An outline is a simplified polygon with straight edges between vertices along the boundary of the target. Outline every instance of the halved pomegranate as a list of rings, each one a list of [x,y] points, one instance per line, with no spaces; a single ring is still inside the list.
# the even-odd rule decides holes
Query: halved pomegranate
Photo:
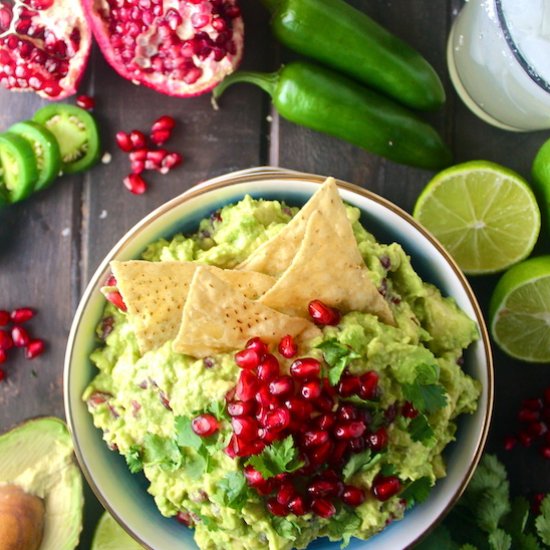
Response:
[[[44,98],[59,100],[75,93],[86,66],[91,46],[91,32],[86,21],[80,2],[73,0],[0,0],[0,83],[8,89],[22,91],[34,91]]]
[[[105,58],[120,75],[136,84],[142,84],[165,94],[182,97],[195,96],[209,91],[228,74],[234,71],[242,56],[244,28],[240,10],[234,0],[83,0],[83,4],[95,37]]]

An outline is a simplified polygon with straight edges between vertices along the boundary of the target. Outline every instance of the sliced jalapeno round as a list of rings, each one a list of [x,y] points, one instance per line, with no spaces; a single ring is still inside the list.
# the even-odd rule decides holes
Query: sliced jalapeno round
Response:
[[[100,143],[98,130],[94,118],[86,111],[76,106],[64,104],[52,104],[42,108],[35,113],[33,120],[44,126],[55,136],[60,148],[62,164],[61,171],[69,174],[86,170],[99,160],[100,152]]]
[[[9,203],[19,202],[30,195],[38,178],[38,171],[35,156],[32,148],[26,140],[18,135],[7,132],[0,135],[0,202]]]
[[[32,121],[24,121],[15,124],[8,129],[10,133],[16,134],[26,140],[32,148],[34,152],[38,171],[38,178],[34,187],[34,191],[40,190],[49,186],[59,174],[61,169],[61,156],[59,146],[55,137],[49,130],[36,122]]]

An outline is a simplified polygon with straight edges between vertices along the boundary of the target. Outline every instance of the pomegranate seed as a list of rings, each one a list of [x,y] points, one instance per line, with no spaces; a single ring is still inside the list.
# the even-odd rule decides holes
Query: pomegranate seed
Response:
[[[359,376],[345,375],[340,378],[337,391],[339,395],[343,397],[348,397],[358,393],[360,389],[360,381]]]
[[[381,450],[387,446],[388,442],[388,435],[386,430],[383,426],[375,432],[370,434],[366,437],[366,441],[368,445],[373,451],[377,452]]]
[[[312,465],[318,466],[322,464],[325,464],[328,458],[334,447],[333,443],[330,440],[325,443],[320,445],[312,450],[309,456]]]
[[[192,429],[196,434],[202,437],[206,437],[212,435],[218,431],[219,425],[218,421],[213,415],[209,414],[203,414],[194,418],[191,423]]]
[[[151,166],[155,169],[159,169],[163,160],[169,152],[164,149],[159,149],[155,150],[146,150],[146,162],[151,160]]]
[[[0,350],[2,350],[6,351],[12,348],[14,344],[12,337],[8,331],[4,330],[0,330]]]
[[[130,166],[132,174],[141,174],[145,169],[145,164],[143,161],[135,160],[137,161],[132,161]]]
[[[188,527],[192,526],[192,519],[189,513],[180,511],[176,514],[175,518],[178,523],[185,525]]]
[[[533,495],[532,500],[531,508],[533,512],[534,513],[538,515],[539,513],[540,515],[540,509],[542,502],[546,496],[546,493],[537,493]]]
[[[263,382],[267,383],[277,378],[280,374],[279,363],[275,356],[271,354],[266,354],[257,369],[257,374],[259,379]]]
[[[328,480],[318,479],[313,481],[309,484],[307,488],[307,492],[313,497],[317,497],[336,496],[338,491],[336,482]]]
[[[294,514],[298,516],[304,515],[308,511],[304,499],[300,496],[296,496],[288,502],[288,509]]]
[[[27,322],[35,316],[35,312],[33,309],[25,307],[26,308],[19,308],[12,311],[10,315],[11,321],[16,324],[21,324]],[[2,325],[1,318],[0,320],[0,325]],[[0,312],[0,318],[2,313]]]
[[[121,311],[125,312],[127,311],[127,307],[119,291],[113,291],[108,293],[107,293],[105,297],[110,302]]]
[[[361,398],[368,400],[373,400],[377,395],[379,375],[374,371],[369,371],[360,376],[360,389],[359,394]]]
[[[315,324],[322,325],[337,325],[340,320],[340,312],[336,309],[329,306],[318,300],[313,300],[308,305],[308,311]]]
[[[95,99],[87,95],[79,95],[76,99],[76,105],[83,109],[88,110],[88,111],[93,110],[95,106]]]
[[[258,423],[253,419],[249,417],[234,417],[231,422],[234,432],[237,436],[241,437],[246,440],[255,440],[258,436]]]
[[[259,354],[255,349],[251,348],[246,349],[242,350],[235,354],[235,361],[238,366],[243,369],[255,369],[259,365],[261,358]]]
[[[264,428],[260,428],[258,433],[260,438],[264,443],[264,444],[268,445],[277,440],[281,439],[280,432]]]
[[[312,380],[308,382],[305,382],[301,388],[300,392],[304,399],[311,400],[316,400],[321,396],[322,390],[321,384],[319,380]]]
[[[303,438],[303,443],[306,448],[313,447],[317,447],[324,444],[328,441],[330,436],[328,432],[324,430],[312,430],[304,433]]]
[[[325,499],[320,498],[318,499],[314,499],[311,504],[311,508],[314,513],[320,517],[327,519],[331,517],[336,513],[336,509],[334,505],[330,501]]]
[[[129,158],[131,162],[140,161],[145,161],[147,158],[149,150],[142,148],[131,152],[129,155]]]
[[[539,452],[544,459],[550,460],[550,446],[542,446],[541,448],[540,446]]]
[[[269,431],[274,432],[279,432],[285,429],[289,425],[290,421],[290,415],[289,410],[283,407],[279,407],[273,411],[268,413],[266,417],[265,426]]]
[[[529,423],[538,421],[540,417],[540,413],[538,411],[529,409],[521,409],[518,414],[518,420],[521,422]]]
[[[322,394],[319,398],[316,399],[314,403],[316,407],[319,411],[327,413],[332,411],[334,404],[333,398],[331,396]]]
[[[330,463],[335,465],[339,464],[342,460],[346,452],[348,445],[348,441],[338,441],[335,445],[332,453],[329,458]]]
[[[365,498],[365,494],[363,490],[357,487],[349,485],[346,485],[343,493],[341,498],[344,503],[350,506],[354,507],[358,506],[364,502]]]
[[[550,387],[549,387],[545,389],[543,393],[543,398],[546,405],[550,405]]]
[[[0,382],[1,382],[6,378],[6,374],[4,370],[0,368]]]
[[[376,499],[380,501],[385,501],[398,493],[401,489],[401,483],[399,479],[395,476],[386,476],[378,475],[373,482],[373,493]]]
[[[514,436],[509,435],[504,438],[504,448],[507,452],[511,450],[516,446],[518,439]]]
[[[292,394],[294,390],[294,385],[293,381],[291,377],[287,375],[284,375],[277,378],[269,383],[269,392],[273,395],[278,397],[283,398]]]
[[[10,314],[9,312],[4,310],[0,310],[0,326],[7,326],[10,322]]]
[[[291,482],[287,482],[282,484],[279,490],[278,490],[276,498],[279,503],[284,506],[288,506],[292,498],[296,496],[296,491],[294,487]]]
[[[255,396],[256,400],[259,404],[265,411],[272,410],[279,406],[279,400],[269,392],[269,390],[266,386],[262,386],[258,391]]]
[[[7,354],[5,349],[0,348],[0,364],[5,363],[7,360]]]
[[[529,424],[527,428],[528,431],[531,435],[535,437],[539,437],[546,433],[547,431],[547,427],[545,423],[543,422],[534,422],[530,424]]]
[[[290,358],[294,357],[297,353],[297,347],[292,336],[290,335],[286,335],[280,340],[278,348],[279,352],[282,356],[286,358]]]
[[[292,397],[285,401],[285,405],[295,418],[302,420],[308,419],[313,412],[313,406],[309,403],[300,399]]]
[[[132,145],[132,149],[133,151],[146,148],[147,144],[146,136],[141,131],[137,130],[132,130],[128,136],[130,141]]]
[[[518,439],[520,443],[523,447],[529,447],[531,446],[533,442],[533,438],[528,432],[524,431],[523,431],[519,433],[518,438]]]
[[[237,383],[235,395],[239,401],[250,401],[254,399],[257,392],[258,381],[256,375],[249,370],[242,370]]]
[[[151,133],[150,137],[152,142],[159,146],[164,144],[171,136],[171,131],[169,130],[156,130]]]
[[[245,348],[250,349],[255,349],[258,354],[261,358],[268,353],[268,348],[266,344],[258,337],[254,337],[246,342]]]
[[[227,404],[227,408],[228,414],[233,417],[237,417],[250,414],[254,411],[254,406],[253,402],[245,402],[238,401]]]
[[[362,436],[366,429],[366,424],[362,421],[353,421],[351,422],[337,425],[334,431],[335,436],[339,439],[354,439],[358,437]]]
[[[42,354],[45,350],[45,343],[40,339],[33,339],[28,344],[25,351],[25,355],[26,359],[31,360],[37,357]]]
[[[351,439],[349,443],[350,450],[355,453],[357,453],[361,452],[366,448],[366,444],[364,439],[361,437],[359,438]]]
[[[349,404],[341,405],[337,412],[339,419],[345,421],[350,421],[358,419],[357,409],[353,405]]]
[[[533,398],[535,399],[526,399],[522,401],[522,408],[531,410],[538,411],[542,410],[543,407],[543,403],[542,399],[538,398]]]
[[[334,414],[330,413],[324,413],[316,418],[316,423],[318,427],[322,430],[328,430],[333,427],[336,421]]]
[[[304,379],[311,378],[315,378],[319,377],[321,369],[321,364],[317,359],[306,357],[297,360],[293,362],[290,368],[290,372],[293,377]]]
[[[128,190],[134,194],[139,195],[145,193],[147,189],[147,185],[145,181],[139,174],[135,173],[130,173],[127,177],[123,179],[123,184]]]
[[[248,483],[251,487],[255,487],[262,484],[266,481],[263,477],[260,472],[248,464],[244,469],[244,475]]]
[[[165,115],[157,119],[153,124],[151,130],[153,132],[161,130],[165,130],[169,131],[175,128],[175,120],[171,116]]]
[[[403,417],[412,419],[418,416],[418,412],[413,406],[410,402],[405,402],[401,408],[401,414]]]
[[[279,503],[276,498],[272,498],[267,501],[267,508],[270,513],[276,516],[285,516],[289,513],[287,507]]]
[[[11,335],[13,342],[14,346],[19,348],[25,347],[29,344],[30,338],[26,330],[20,326],[16,326],[12,328]]]
[[[161,164],[161,173],[167,173],[171,169],[179,165],[183,162],[183,156],[179,153],[175,152],[171,152],[166,155],[163,160]]]

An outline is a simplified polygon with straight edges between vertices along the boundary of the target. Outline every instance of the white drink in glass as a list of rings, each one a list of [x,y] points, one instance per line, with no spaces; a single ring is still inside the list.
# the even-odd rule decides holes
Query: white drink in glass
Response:
[[[466,105],[480,118],[491,124],[508,130],[523,131],[550,129],[550,0],[469,0],[455,20],[448,40],[447,57],[451,79],[457,92]]]

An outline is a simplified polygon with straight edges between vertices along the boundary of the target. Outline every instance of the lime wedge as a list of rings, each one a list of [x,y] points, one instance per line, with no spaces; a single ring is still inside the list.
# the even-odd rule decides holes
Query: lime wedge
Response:
[[[108,512],[105,512],[100,519],[96,528],[91,547],[91,550],[143,550],[142,546],[126,533]]]
[[[472,275],[499,272],[524,259],[530,254],[537,240],[540,229],[540,212],[534,194],[525,180],[515,172],[497,164],[486,161],[470,161],[447,169],[437,174],[427,185],[416,202],[413,216],[433,234],[454,258],[464,272]]]
[[[490,328],[495,342],[510,356],[526,361],[539,363],[550,362],[550,256],[542,256],[529,259],[513,267],[503,275],[497,284],[492,296],[489,310]]]

